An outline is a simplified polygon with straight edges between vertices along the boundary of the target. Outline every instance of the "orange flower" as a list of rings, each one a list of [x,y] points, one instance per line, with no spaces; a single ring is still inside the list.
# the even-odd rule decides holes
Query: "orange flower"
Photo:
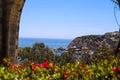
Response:
[[[56,65],[54,64],[52,64],[52,68],[55,72],[56,69]]]
[[[12,70],[15,70],[13,71],[17,70],[16,66],[12,66]]]
[[[73,72],[73,75],[76,77],[78,77],[78,74],[75,72]]]

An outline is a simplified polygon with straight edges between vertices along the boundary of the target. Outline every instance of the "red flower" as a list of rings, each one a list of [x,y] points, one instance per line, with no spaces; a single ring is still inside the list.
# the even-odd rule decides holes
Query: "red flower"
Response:
[[[49,62],[47,60],[43,63],[45,66],[45,67],[49,67]]]
[[[11,67],[13,65],[11,64],[7,64],[8,67]]]
[[[120,71],[120,68],[117,68],[117,71]]]
[[[70,75],[67,73],[66,72],[63,76],[64,79],[65,77],[65,79]]]
[[[19,68],[22,69],[25,67],[22,65],[20,65]]]
[[[35,64],[37,63],[32,64],[31,69],[34,71],[36,71],[36,67],[42,68],[47,67],[49,67],[49,63],[50,62],[46,61],[42,64]]]
[[[32,65],[35,67],[40,65],[36,63],[35,63]]]
[[[31,66],[31,69],[34,71],[36,71],[36,67],[39,65],[35,63]]]
[[[117,70],[117,67],[115,67],[113,68],[114,72],[117,72],[118,68]]]
[[[31,69],[34,71],[36,71],[36,66],[32,66]]]
[[[41,68],[44,68],[46,66],[43,64],[39,64],[40,69]]]

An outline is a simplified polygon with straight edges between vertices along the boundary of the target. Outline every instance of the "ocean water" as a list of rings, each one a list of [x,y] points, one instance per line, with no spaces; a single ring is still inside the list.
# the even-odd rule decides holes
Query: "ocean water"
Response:
[[[50,48],[57,48],[61,47],[65,48],[69,45],[72,40],[73,39],[52,39],[38,38],[19,38],[19,47],[32,47],[36,42],[39,43],[41,42],[45,44],[45,46],[48,46]]]

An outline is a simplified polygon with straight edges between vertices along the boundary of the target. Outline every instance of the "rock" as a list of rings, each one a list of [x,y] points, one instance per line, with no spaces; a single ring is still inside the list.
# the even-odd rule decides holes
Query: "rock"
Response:
[[[104,35],[90,35],[78,37],[73,40],[68,46],[68,48],[71,48],[76,47],[76,49],[81,49],[79,50],[86,49],[87,49],[91,51],[95,51],[97,48],[102,47],[116,47],[119,40],[119,32],[116,31],[114,32],[105,33]]]

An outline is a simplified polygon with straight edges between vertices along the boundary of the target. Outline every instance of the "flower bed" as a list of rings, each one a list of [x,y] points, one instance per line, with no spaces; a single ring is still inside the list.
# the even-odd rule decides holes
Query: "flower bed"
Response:
[[[58,66],[51,62],[45,61],[45,62],[41,64],[37,64],[35,63],[29,64],[25,66],[19,65],[10,65],[6,67],[2,66],[0,66],[0,80],[6,79],[11,80],[119,80],[120,78],[120,60],[118,58],[114,58],[114,57],[109,60],[105,60],[99,63],[94,64],[90,65],[82,64],[78,62],[77,62],[74,64],[72,64],[68,63],[67,65],[63,66]]]

